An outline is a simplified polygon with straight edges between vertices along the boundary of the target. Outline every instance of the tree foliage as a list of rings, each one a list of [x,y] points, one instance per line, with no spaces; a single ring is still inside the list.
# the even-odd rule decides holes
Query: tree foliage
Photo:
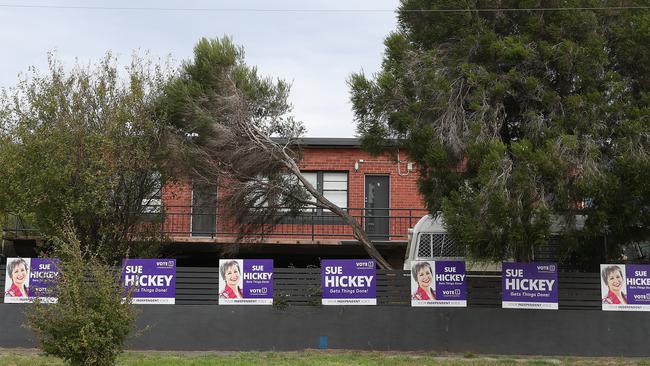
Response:
[[[165,168],[162,162],[162,140],[166,130],[163,119],[153,105],[169,75],[167,69],[137,56],[123,69],[119,68],[115,58],[108,54],[98,64],[91,66],[76,65],[68,71],[50,54],[48,72],[42,73],[33,68],[21,78],[14,88],[3,91],[0,101],[0,210],[33,219],[41,234],[52,235],[63,225],[63,218],[69,215],[81,240],[99,248],[109,257],[124,255],[134,238],[144,242],[160,237],[151,221],[154,217],[143,205],[152,193],[161,188],[160,176],[164,177]],[[142,225],[143,218],[150,221]]]
[[[175,129],[170,147],[178,168],[196,184],[215,187],[218,181],[223,193],[219,196],[221,209],[240,224],[242,237],[259,231],[259,227],[269,228],[281,222],[283,217],[299,215],[306,206],[314,206],[329,210],[343,219],[352,229],[355,237],[360,240],[366,250],[383,267],[390,267],[369,240],[359,223],[317,191],[300,172],[299,138],[304,131],[304,126],[290,115],[291,107],[287,100],[290,88],[286,82],[260,76],[256,68],[245,65],[243,48],[234,44],[229,37],[218,39],[201,39],[194,48],[194,59],[184,64],[180,75],[168,84],[159,105]]]
[[[398,29],[385,39],[385,53],[381,71],[370,78],[360,73],[351,75],[349,82],[358,131],[367,150],[380,151],[388,139],[396,139],[419,165],[421,174],[419,187],[431,212],[444,214],[447,228],[459,243],[467,244],[473,257],[498,260],[506,258],[531,259],[534,248],[547,240],[552,231],[569,238],[578,235],[577,213],[588,215],[582,236],[606,235],[620,244],[647,238],[650,229],[647,179],[650,141],[650,68],[644,61],[650,54],[650,10],[530,10],[536,8],[566,8],[614,6],[620,2],[583,0],[555,1],[403,0],[398,10]],[[468,9],[464,12],[418,12],[437,9]],[[495,8],[523,10],[517,11],[478,11]]]
[[[72,365],[89,365],[104,366],[115,365],[117,356],[123,351],[125,342],[132,331],[136,314],[136,310],[131,303],[131,293],[126,291],[120,279],[120,272],[108,265],[87,246],[81,245],[70,222],[64,227],[62,239],[54,239],[55,253],[60,260],[58,265],[59,273],[55,285],[58,301],[53,304],[45,304],[37,302],[28,306],[25,312],[27,326],[35,333],[40,347],[45,353],[59,357]]]

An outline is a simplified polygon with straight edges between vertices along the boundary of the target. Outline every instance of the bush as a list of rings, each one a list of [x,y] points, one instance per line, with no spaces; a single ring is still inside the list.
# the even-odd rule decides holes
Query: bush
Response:
[[[26,326],[35,332],[40,346],[45,353],[61,358],[71,365],[114,365],[117,357],[123,350],[124,344],[133,327],[136,311],[132,305],[130,293],[126,293],[126,301],[122,301],[125,293],[119,277],[120,273],[115,271],[112,267],[101,262],[97,255],[82,247],[73,230],[68,227],[64,232],[63,239],[54,239],[57,254],[60,259],[59,270],[60,274],[56,286],[59,301],[55,304],[44,304],[37,301],[26,309]]]

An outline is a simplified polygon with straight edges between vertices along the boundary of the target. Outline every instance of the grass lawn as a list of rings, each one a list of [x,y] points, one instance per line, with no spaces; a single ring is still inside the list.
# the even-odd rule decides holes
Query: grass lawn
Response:
[[[367,365],[389,366],[414,365],[475,366],[484,365],[519,365],[523,366],[564,365],[574,366],[603,365],[620,366],[625,365],[650,366],[650,359],[628,358],[614,358],[522,357],[462,355],[445,355],[418,353],[329,351],[305,351],[303,352],[233,352],[205,353],[192,352],[184,353],[162,352],[130,352],[120,356],[119,365],[155,366],[162,365],[224,365],[232,366],[255,365],[289,365],[312,366]],[[42,356],[38,350],[0,350],[0,365],[63,365],[62,361],[56,358]]]

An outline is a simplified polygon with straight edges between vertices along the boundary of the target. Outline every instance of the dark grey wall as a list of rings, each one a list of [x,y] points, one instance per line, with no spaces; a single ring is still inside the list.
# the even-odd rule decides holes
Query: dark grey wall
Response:
[[[339,307],[289,307],[283,311],[271,306],[233,306],[191,305],[181,306],[149,305],[141,307],[143,312],[138,320],[138,328],[150,326],[145,333],[131,342],[130,349],[181,350],[297,350],[308,348],[319,348],[322,336],[326,336],[329,348],[340,349],[466,352],[508,354],[610,356],[649,356],[650,314],[641,312],[605,312],[586,310],[556,311],[477,308],[446,309],[379,306]],[[4,304],[0,306],[0,347],[35,347],[33,336],[22,326],[22,305]]]

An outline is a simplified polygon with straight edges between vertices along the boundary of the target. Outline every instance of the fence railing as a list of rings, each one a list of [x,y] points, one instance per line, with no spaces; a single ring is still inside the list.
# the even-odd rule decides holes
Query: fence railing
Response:
[[[275,268],[273,278],[274,302],[276,306],[321,306],[321,268]],[[219,281],[220,281],[218,267],[178,267],[176,277],[176,305],[218,305]],[[598,273],[558,272],[558,297],[560,310],[601,310],[600,289],[600,278]],[[376,294],[378,306],[411,306],[410,271],[398,270],[377,270]],[[468,307],[501,308],[501,272],[467,272],[467,296]],[[0,283],[5,283],[6,265],[0,265]],[[4,303],[4,297],[0,295],[0,300]]]
[[[14,236],[22,237],[35,236],[40,234],[39,230],[37,229],[35,225],[17,215],[11,214],[4,214],[4,224],[3,231],[6,233],[10,233]]]
[[[353,239],[352,229],[339,217],[322,209],[308,208],[295,215],[280,212],[277,217],[271,217],[269,222],[277,222],[272,225],[262,222],[252,213],[247,223],[237,223],[227,215],[223,214],[219,208],[214,206],[161,206],[151,205],[143,208],[144,213],[142,227],[150,228],[154,225],[160,225],[159,230],[173,239],[182,237],[191,238],[228,238],[238,236],[242,233],[257,238],[325,239],[336,239],[340,240]],[[429,213],[423,208],[347,208],[346,211],[361,225],[372,240],[406,240],[408,233],[408,229],[413,227],[421,217]],[[18,237],[39,235],[38,229],[25,223],[15,216],[11,215],[11,219],[6,220],[4,231]]]

